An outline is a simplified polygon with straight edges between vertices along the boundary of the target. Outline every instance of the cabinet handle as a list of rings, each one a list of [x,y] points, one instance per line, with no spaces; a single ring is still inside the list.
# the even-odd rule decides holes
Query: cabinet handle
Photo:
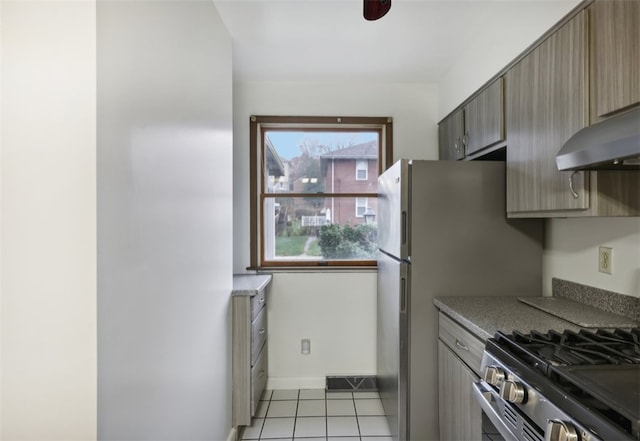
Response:
[[[263,328],[261,328],[258,332],[259,335],[263,335],[265,333],[265,329]]]
[[[259,303],[263,303],[265,300],[265,299],[263,296],[259,298]]]
[[[570,176],[569,179],[569,188],[574,198],[576,199],[580,196],[578,194],[574,189],[574,184],[573,180],[574,176],[578,173],[578,171],[574,171]]]
[[[263,370],[259,371],[258,377],[261,378],[263,378],[265,374],[265,372],[266,371]]]
[[[463,343],[462,343],[457,338],[455,343],[457,347],[466,351],[469,351],[469,347]]]

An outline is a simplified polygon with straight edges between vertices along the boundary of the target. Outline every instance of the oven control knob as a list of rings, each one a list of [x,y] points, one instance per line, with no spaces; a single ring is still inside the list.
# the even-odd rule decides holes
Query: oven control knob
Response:
[[[512,403],[524,403],[526,400],[526,394],[524,386],[520,383],[512,380],[507,380],[503,382],[500,393],[502,398]]]
[[[499,386],[503,382],[505,378],[505,374],[502,368],[495,366],[486,366],[484,374],[484,380],[488,383],[495,386]]]
[[[574,426],[570,423],[558,420],[549,420],[547,424],[547,429],[545,433],[545,441],[579,441],[579,436]]]

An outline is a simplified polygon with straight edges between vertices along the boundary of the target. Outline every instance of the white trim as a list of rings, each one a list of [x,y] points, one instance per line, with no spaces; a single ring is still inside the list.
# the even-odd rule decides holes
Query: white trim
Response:
[[[232,427],[226,440],[227,441],[237,441],[237,431],[235,427]]]
[[[355,180],[358,181],[367,181],[368,179],[368,160],[356,159],[356,167]],[[366,175],[362,179],[358,177],[358,173],[360,170],[364,171]],[[360,166],[364,165],[364,167]]]
[[[270,390],[304,389],[325,389],[326,385],[326,377],[308,377],[304,378],[292,377],[279,377],[277,378],[269,377],[267,383],[267,389]]]

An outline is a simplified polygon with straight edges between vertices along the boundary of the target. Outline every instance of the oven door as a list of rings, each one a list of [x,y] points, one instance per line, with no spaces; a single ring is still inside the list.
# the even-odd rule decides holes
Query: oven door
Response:
[[[501,417],[502,413],[502,408],[501,404],[504,405],[498,393],[487,384],[481,381],[473,383],[473,395],[482,408],[483,413],[490,421],[494,428],[498,431],[505,441],[519,441],[519,439]]]

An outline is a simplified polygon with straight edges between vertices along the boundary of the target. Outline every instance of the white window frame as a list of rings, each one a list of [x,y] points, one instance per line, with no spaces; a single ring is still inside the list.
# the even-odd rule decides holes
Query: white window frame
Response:
[[[367,181],[368,179],[368,160],[364,159],[365,160],[356,160],[356,172],[355,179],[358,181]],[[359,173],[360,171],[364,171],[364,177],[362,178],[359,177]]]

